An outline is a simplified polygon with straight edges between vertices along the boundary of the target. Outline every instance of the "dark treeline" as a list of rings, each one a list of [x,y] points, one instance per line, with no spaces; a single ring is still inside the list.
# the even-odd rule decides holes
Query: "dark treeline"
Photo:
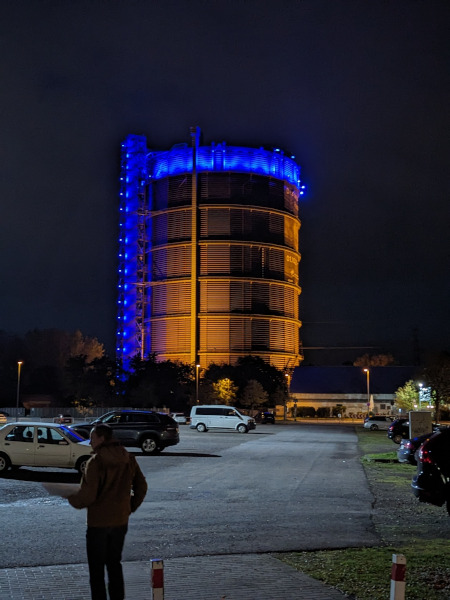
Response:
[[[54,406],[74,406],[79,408],[125,406],[136,407],[166,407],[173,411],[185,411],[198,400],[202,403],[224,403],[252,409],[267,406],[272,407],[285,401],[288,393],[285,374],[258,357],[248,356],[239,359],[235,365],[221,364],[212,364],[206,369],[198,369],[194,366],[170,361],[158,361],[155,355],[148,356],[145,360],[135,357],[126,371],[122,369],[105,352],[103,345],[95,338],[86,337],[79,331],[72,333],[54,329],[42,330],[35,329],[22,337],[0,332],[0,407],[15,406],[18,377],[18,363],[21,362],[20,375],[20,396],[23,401],[40,396],[49,397]]]

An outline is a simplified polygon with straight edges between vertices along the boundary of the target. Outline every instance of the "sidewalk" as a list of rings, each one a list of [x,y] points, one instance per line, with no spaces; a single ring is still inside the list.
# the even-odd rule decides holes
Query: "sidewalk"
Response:
[[[249,554],[243,555],[208,556],[168,559],[164,561],[164,600],[345,600],[345,595],[299,572],[268,554]],[[90,600],[88,568],[86,564],[34,567],[21,567],[14,569],[0,569],[0,598],[11,600]],[[152,600],[150,566],[150,562],[123,562],[127,600]]]

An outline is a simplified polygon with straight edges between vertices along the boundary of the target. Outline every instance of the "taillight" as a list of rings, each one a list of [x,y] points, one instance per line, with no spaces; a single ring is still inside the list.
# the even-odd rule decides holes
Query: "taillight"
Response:
[[[419,451],[419,458],[423,463],[432,464],[433,464],[432,456],[431,455],[430,451],[425,448],[422,446]]]

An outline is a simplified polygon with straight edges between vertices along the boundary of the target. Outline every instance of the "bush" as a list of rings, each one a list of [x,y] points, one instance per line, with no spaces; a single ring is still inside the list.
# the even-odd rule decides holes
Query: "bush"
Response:
[[[330,417],[330,408],[328,407],[319,407],[316,412],[317,413],[317,417],[322,418],[326,418]]]
[[[316,413],[316,411],[314,407],[306,406],[302,406],[297,408],[297,416],[302,417],[315,417]]]

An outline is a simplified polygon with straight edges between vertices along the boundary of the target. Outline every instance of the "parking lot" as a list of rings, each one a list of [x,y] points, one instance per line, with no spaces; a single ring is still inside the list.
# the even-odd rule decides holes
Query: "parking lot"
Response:
[[[264,425],[247,434],[216,432],[200,433],[180,425],[180,444],[154,456],[143,456],[133,449],[150,486],[144,505],[132,516],[124,554],[124,561],[215,554],[279,551],[369,545],[378,541],[371,524],[371,496],[358,456],[356,436],[352,427],[336,425],[310,425],[302,424]],[[8,551],[3,558],[4,566],[69,564],[84,561],[85,512],[72,509],[65,500],[48,495],[41,484],[45,481],[76,483],[79,477],[75,472],[44,469],[21,468],[0,479],[0,510],[3,539],[8,540]],[[26,540],[26,552],[22,540]]]

